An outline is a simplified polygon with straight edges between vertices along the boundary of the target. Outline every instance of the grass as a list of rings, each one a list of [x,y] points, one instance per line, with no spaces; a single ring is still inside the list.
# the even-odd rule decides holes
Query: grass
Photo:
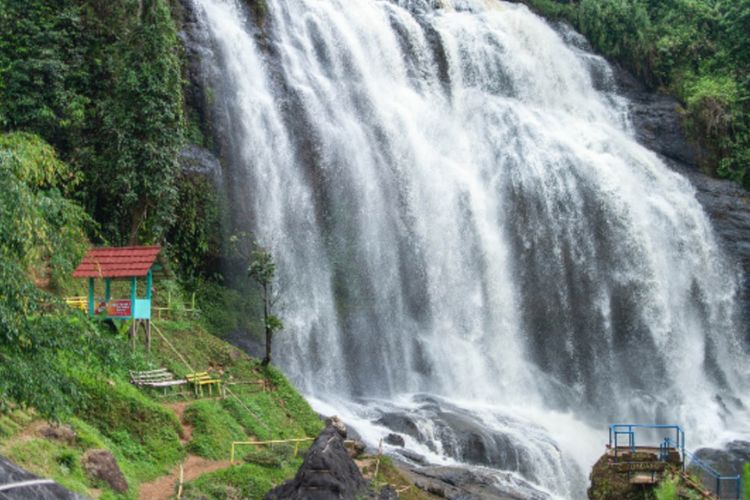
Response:
[[[183,496],[185,500],[195,500],[209,498],[216,500],[226,500],[238,498],[257,499],[263,498],[268,491],[293,476],[301,463],[301,458],[289,462],[283,467],[266,467],[262,465],[251,463],[246,463],[203,475],[197,479],[186,484]]]
[[[657,500],[676,500],[678,493],[678,482],[679,482],[677,478],[671,478],[662,480],[654,490],[654,495]]]
[[[178,351],[179,355],[154,331],[151,352],[146,352],[139,341],[135,354],[128,351],[126,337],[103,330],[101,335],[108,338],[107,362],[93,364],[73,355],[62,353],[60,358],[79,401],[72,416],[62,417],[62,423],[70,425],[76,433],[76,443],[66,444],[44,438],[34,431],[41,418],[35,411],[12,409],[0,415],[0,453],[37,475],[52,478],[70,489],[91,496],[122,499],[137,498],[140,485],[170,472],[189,452],[215,461],[229,458],[231,441],[314,437],[323,427],[322,421],[279,370],[262,365],[206,330],[206,318],[183,315],[171,320],[156,320],[155,325]],[[270,488],[294,476],[309,443],[302,443],[297,457],[292,446],[277,446],[269,448],[240,447],[237,455],[248,463],[203,476],[190,483],[185,498],[199,498],[262,497]],[[165,406],[165,402],[190,400],[194,397],[189,390],[164,397],[161,392],[135,388],[128,381],[127,369],[145,370],[164,366],[180,377],[191,371],[210,371],[227,383],[231,394],[225,399],[194,399],[184,412],[183,421],[192,426],[191,440],[184,446],[181,442],[182,427],[173,411]],[[112,452],[129,485],[128,493],[119,496],[105,485],[92,481],[82,469],[80,459],[89,449],[106,449]],[[265,393],[261,381],[268,389]]]
[[[380,462],[378,469],[378,475],[374,478],[373,483],[375,487],[378,491],[387,485],[397,491],[400,499],[407,500],[425,500],[433,498],[422,490],[415,487],[409,480],[405,478],[394,464],[390,457],[382,456]]]
[[[138,480],[147,481],[167,472],[183,458],[184,454],[180,440],[182,429],[175,415],[170,411],[149,398],[123,379],[98,380],[90,377],[80,377],[79,382],[87,391],[86,405],[76,416],[89,424],[116,445],[128,461],[138,465],[134,471]]]
[[[743,470],[743,489],[745,500],[750,500],[750,463],[745,463]]]
[[[195,455],[214,460],[229,459],[232,441],[239,441],[248,439],[242,427],[222,406],[221,402],[204,400],[196,402],[189,406],[185,412],[184,421],[193,426],[192,437],[188,445],[188,450]]]
[[[93,485],[87,477],[80,464],[80,459],[83,453],[82,451],[50,440],[33,438],[28,440],[20,440],[2,451],[10,460],[31,471],[46,477],[50,477],[72,491],[86,494]]]

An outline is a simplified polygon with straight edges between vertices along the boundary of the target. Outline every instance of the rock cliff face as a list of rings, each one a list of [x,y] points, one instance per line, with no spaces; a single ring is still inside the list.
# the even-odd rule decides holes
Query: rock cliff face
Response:
[[[365,493],[367,489],[367,483],[354,462],[350,457],[344,445],[344,437],[339,429],[329,424],[313,443],[294,479],[285,483],[266,494],[265,500],[292,500],[296,499],[319,500],[331,500],[355,498]]]
[[[630,101],[630,115],[638,141],[661,156],[668,166],[688,178],[697,190],[697,198],[709,216],[726,252],[734,259],[738,266],[738,272],[743,272],[742,309],[743,319],[750,318],[750,198],[745,190],[733,182],[712,177],[701,170],[700,165],[703,153],[699,148],[689,143],[682,128],[679,102],[671,96],[648,91],[637,79],[622,68],[613,66],[619,91]],[[750,328],[744,333],[750,342]],[[749,321],[743,321],[738,324],[747,325]]]

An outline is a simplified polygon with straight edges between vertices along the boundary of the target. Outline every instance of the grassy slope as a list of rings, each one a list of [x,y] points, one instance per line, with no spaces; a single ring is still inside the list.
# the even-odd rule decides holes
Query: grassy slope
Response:
[[[90,481],[81,469],[80,458],[88,448],[106,448],[114,454],[131,487],[125,498],[136,498],[138,485],[167,473],[189,453],[216,460],[228,458],[232,440],[311,436],[323,428],[319,418],[279,372],[272,368],[266,370],[238,350],[206,332],[197,321],[160,322],[160,330],[195,370],[211,369],[227,382],[271,380],[270,390],[263,393],[257,384],[229,385],[233,395],[225,399],[197,399],[188,391],[163,396],[160,391],[141,391],[130,385],[125,378],[80,371],[73,374],[87,392],[87,404],[73,417],[64,420],[77,432],[77,441],[71,445],[43,438],[38,431],[43,422],[30,411],[19,411],[0,417],[0,453],[33,472],[46,477],[51,477],[73,490],[90,494],[95,487],[103,489],[103,498],[118,497],[104,485]],[[252,482],[258,495],[277,483],[293,475],[299,463],[298,458],[245,467],[238,472],[216,472],[218,478],[235,475],[246,469],[253,473]],[[141,353],[140,369],[167,366],[180,376],[188,370],[162,339],[155,333],[152,353]],[[162,404],[186,400],[189,404],[183,418],[192,428],[191,440],[183,447],[180,441],[182,429],[174,413]],[[223,486],[212,483],[212,491]]]

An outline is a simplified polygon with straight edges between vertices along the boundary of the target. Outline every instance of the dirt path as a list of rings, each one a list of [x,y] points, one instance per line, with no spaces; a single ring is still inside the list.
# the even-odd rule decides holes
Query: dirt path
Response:
[[[142,484],[140,488],[139,495],[139,500],[166,500],[175,495],[179,480],[179,467],[177,465],[169,475],[160,477],[150,482]],[[193,455],[188,455],[186,460],[183,465],[184,469],[183,474],[183,482],[187,482],[200,476],[203,474],[224,468],[229,467],[231,463],[227,460],[221,461],[214,461]]]
[[[192,426],[184,422],[183,417],[186,407],[191,403],[187,402],[177,402],[175,403],[170,403],[163,405],[169,408],[174,412],[178,419],[182,427],[183,431],[183,435],[181,441],[184,446],[189,442],[192,436]]]
[[[167,500],[175,495],[180,477],[180,467],[178,464],[169,475],[159,477],[152,481],[141,485],[139,495],[139,500]],[[192,480],[206,473],[225,468],[231,465],[228,460],[220,461],[210,460],[193,455],[188,455],[183,463],[183,483]],[[183,421],[183,414],[190,402],[178,402],[164,405],[173,411],[182,425],[183,432],[182,443],[184,447],[190,440],[192,435],[192,427]]]

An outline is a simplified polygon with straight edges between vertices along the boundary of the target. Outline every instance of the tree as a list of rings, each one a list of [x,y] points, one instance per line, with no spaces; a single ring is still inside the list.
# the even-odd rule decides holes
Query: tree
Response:
[[[263,366],[270,364],[272,360],[272,342],[274,333],[284,328],[281,320],[276,316],[272,312],[276,297],[274,290],[274,285],[276,273],[276,266],[270,253],[263,247],[255,243],[250,256],[250,264],[247,271],[249,276],[260,285],[262,290],[263,302],[263,313],[265,336],[265,356],[262,361]]]

